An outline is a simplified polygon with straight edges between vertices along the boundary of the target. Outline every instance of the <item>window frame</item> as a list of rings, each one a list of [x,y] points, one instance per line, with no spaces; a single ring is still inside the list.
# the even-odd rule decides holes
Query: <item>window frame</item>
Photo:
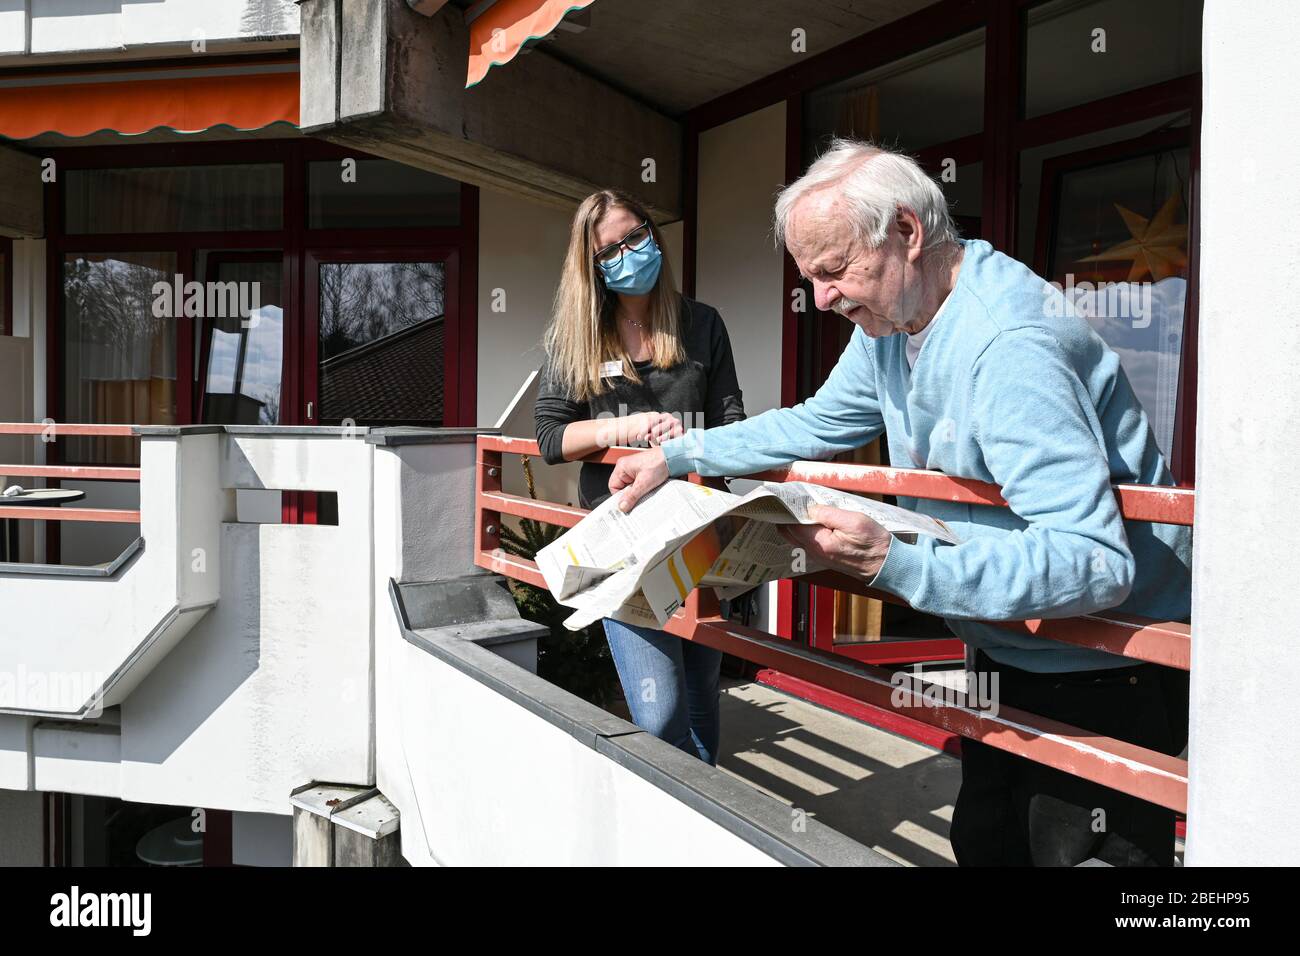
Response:
[[[0,259],[4,262],[3,272],[0,276],[0,335],[7,336],[13,336],[13,293],[14,285],[13,276],[14,272],[13,241],[10,237],[0,236]]]

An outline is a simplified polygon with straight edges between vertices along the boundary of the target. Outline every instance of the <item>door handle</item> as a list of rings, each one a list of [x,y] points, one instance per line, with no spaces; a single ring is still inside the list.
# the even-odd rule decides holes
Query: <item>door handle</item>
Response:
[[[308,401],[306,407],[306,417],[309,422],[313,419],[314,402]]]

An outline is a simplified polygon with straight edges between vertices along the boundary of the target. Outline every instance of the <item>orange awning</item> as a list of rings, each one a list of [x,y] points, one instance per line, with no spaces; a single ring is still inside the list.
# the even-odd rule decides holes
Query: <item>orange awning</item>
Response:
[[[596,0],[497,0],[470,24],[470,45],[466,89],[482,81],[492,66],[504,64],[513,59],[527,42],[550,34],[569,12],[589,7]]]
[[[51,132],[74,138],[106,130],[132,135],[163,127],[182,132],[195,132],[222,125],[239,130],[259,129],[277,122],[299,123],[299,77],[296,64],[264,64],[252,69],[247,67],[213,68],[205,70],[133,69],[128,72],[25,77],[0,79],[0,136],[20,140]]]

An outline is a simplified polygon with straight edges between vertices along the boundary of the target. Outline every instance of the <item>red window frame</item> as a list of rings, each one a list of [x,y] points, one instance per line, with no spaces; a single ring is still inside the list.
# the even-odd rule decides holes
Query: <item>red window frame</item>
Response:
[[[0,258],[4,265],[3,272],[0,276],[0,335],[8,336],[13,334],[13,246],[12,239],[6,237],[0,237]]]

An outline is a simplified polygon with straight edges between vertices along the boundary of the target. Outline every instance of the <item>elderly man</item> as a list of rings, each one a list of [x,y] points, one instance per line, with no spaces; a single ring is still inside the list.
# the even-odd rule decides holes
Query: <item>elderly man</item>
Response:
[[[1148,422],[1115,353],[1059,299],[1058,290],[984,241],[958,239],[940,189],[910,158],[863,143],[840,140],[778,198],[776,233],[813,287],[818,308],[843,314],[858,327],[824,386],[807,402],[716,429],[696,430],[620,462],[609,483],[625,510],[665,479],[692,471],[708,476],[748,474],[803,459],[825,459],[887,434],[891,463],[1000,484],[1009,508],[901,498],[901,504],[945,520],[963,541],[953,547],[926,537],[906,544],[862,516],[824,507],[813,516],[823,527],[801,528],[791,536],[810,559],[855,574],[924,612],[940,615],[973,652],[974,669],[995,674],[998,702],[1164,752],[1178,754],[1186,736],[1185,674],[977,622],[1078,616],[1110,608],[1165,620],[1185,619],[1190,607],[1190,533],[1186,528],[1123,521],[1111,483],[1173,484]],[[950,830],[954,852],[962,865],[1074,865],[1094,857],[1116,865],[1171,865],[1175,817],[1167,810],[970,740],[963,742],[963,779]]]

